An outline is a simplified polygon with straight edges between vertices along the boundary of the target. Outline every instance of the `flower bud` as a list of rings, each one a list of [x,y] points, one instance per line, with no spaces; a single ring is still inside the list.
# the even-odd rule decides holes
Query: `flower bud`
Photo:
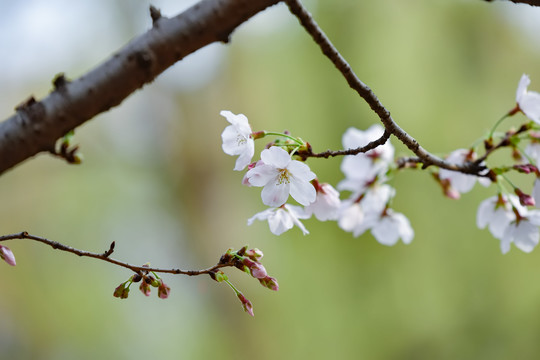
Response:
[[[161,279],[159,280],[160,284],[158,288],[158,297],[162,299],[165,299],[169,297],[170,292],[170,288],[171,287],[167,286]]]
[[[237,295],[237,296],[241,302],[245,312],[247,312],[249,315],[254,316],[253,307],[251,303],[242,293],[238,292]]]
[[[258,279],[263,286],[269,289],[274,291],[278,291],[279,290],[279,286],[276,279],[272,277],[268,276],[264,277],[266,278],[262,278]]]
[[[129,287],[126,286],[126,282],[125,282],[121,284],[114,290],[113,296],[121,299],[125,299],[128,298],[129,291]]]
[[[210,277],[214,280],[218,282],[222,282],[229,279],[228,278],[227,276],[223,271],[219,270],[216,270],[209,272]]]
[[[529,195],[522,192],[519,188],[515,188],[515,190],[514,191],[519,198],[520,204],[524,206],[533,206],[535,205],[535,201],[533,197]]]
[[[7,247],[0,245],[0,258],[1,258],[8,264],[12,266],[14,266],[16,265],[16,261],[14,255],[11,250]]]
[[[139,287],[140,291],[146,296],[149,296],[151,292],[151,290],[150,283],[149,285],[146,281],[142,281]]]
[[[258,261],[263,258],[263,253],[260,249],[256,248],[252,249],[248,249],[245,253],[245,256],[249,257],[249,258],[254,261]]]

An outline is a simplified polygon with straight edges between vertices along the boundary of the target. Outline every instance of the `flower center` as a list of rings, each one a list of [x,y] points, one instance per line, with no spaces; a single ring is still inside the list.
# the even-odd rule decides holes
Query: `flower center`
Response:
[[[278,173],[277,182],[278,185],[291,183],[290,182],[290,177],[291,175],[288,169],[278,169]]]
[[[243,136],[240,134],[238,134],[237,137],[237,145],[240,146],[244,145],[247,141],[247,139]]]

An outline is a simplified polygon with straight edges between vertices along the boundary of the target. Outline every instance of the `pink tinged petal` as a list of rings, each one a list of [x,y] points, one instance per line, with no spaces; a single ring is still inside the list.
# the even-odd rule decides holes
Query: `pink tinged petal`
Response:
[[[277,177],[279,174],[275,167],[262,163],[262,165],[257,165],[252,169],[247,172],[246,176],[247,180],[251,186],[255,186],[259,187],[264,186],[270,182],[276,181]]]
[[[261,159],[264,163],[275,167],[279,169],[284,169],[288,166],[291,161],[291,158],[288,152],[279,147],[273,146],[268,149],[263,150],[261,153]]]
[[[291,184],[287,182],[285,182],[278,184],[271,182],[264,187],[261,193],[261,197],[264,204],[268,206],[278,207],[284,204],[288,200]]]
[[[8,264],[12,266],[16,266],[16,261],[13,252],[7,247],[0,245],[0,257]]]

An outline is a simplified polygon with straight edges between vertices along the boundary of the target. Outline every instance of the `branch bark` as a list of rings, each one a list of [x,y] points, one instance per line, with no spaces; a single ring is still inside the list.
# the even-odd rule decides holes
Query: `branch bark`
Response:
[[[508,0],[514,3],[519,3],[528,4],[532,6],[540,6],[540,0]],[[484,0],[490,2],[494,0]]]
[[[29,158],[43,151],[54,152],[55,142],[68,132],[97,115],[118,105],[133,92],[150,82],[166,69],[186,56],[213,42],[228,42],[231,34],[238,26],[259,12],[281,0],[203,0],[175,17],[171,18],[160,17],[159,12],[153,11],[152,16],[154,21],[152,29],[134,39],[103,63],[74,81],[67,81],[63,75],[58,76],[53,80],[54,90],[41,101],[37,101],[32,97],[16,108],[16,113],[4,121],[0,123],[0,174]]]

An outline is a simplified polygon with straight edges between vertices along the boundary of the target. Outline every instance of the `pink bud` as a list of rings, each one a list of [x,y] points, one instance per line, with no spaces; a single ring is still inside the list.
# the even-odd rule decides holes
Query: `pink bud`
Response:
[[[146,296],[149,296],[151,292],[151,289],[150,284],[143,280],[140,285],[139,288],[142,293]]]
[[[12,266],[14,266],[16,265],[16,261],[14,255],[11,250],[7,247],[0,245],[0,257],[7,263]]]
[[[518,188],[517,188],[513,191],[515,191],[516,195],[518,195],[521,205],[526,206],[533,206],[535,205],[535,201],[533,197],[529,195],[524,193]]]
[[[256,248],[252,249],[250,249],[246,250],[245,255],[254,261],[258,261],[263,258],[263,253],[260,249]]]
[[[238,292],[237,295],[237,296],[241,302],[245,312],[247,312],[249,315],[254,316],[253,307],[251,303],[242,293]]]
[[[168,286],[160,279],[160,284],[158,288],[158,297],[162,299],[165,299],[169,297],[170,293],[170,287]]]
[[[267,276],[267,274],[266,270],[263,265],[250,259],[246,257],[244,257],[241,262],[244,266],[248,267],[250,271],[252,276],[258,279],[263,278]]]
[[[259,280],[261,284],[262,285],[267,288],[274,291],[278,291],[279,290],[279,286],[276,279],[272,277],[268,276],[267,277],[260,279]]]
[[[129,293],[129,288],[124,285],[127,283],[123,282],[125,283],[120,284],[115,290],[113,294],[114,297],[119,297],[117,298],[123,299],[127,298]]]

